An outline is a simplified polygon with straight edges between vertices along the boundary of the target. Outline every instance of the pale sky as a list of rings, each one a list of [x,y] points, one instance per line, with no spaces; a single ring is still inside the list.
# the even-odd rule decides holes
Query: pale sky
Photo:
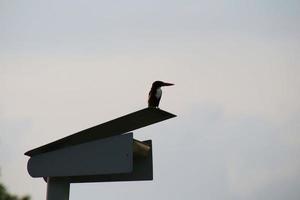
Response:
[[[296,0],[210,1],[75,1],[32,1],[0,0],[0,160],[1,174],[0,181],[5,183],[12,193],[32,195],[33,200],[45,199],[46,185],[43,179],[32,179],[26,171],[27,157],[23,155],[25,151],[106,121],[146,107],[147,95],[153,81],[160,80],[176,83],[174,87],[164,88],[160,107],[179,117],[133,132],[136,139],[153,139],[154,169],[154,180],[145,182],[100,183],[71,185],[70,200],[79,200],[85,197],[92,199],[139,199],[142,195],[144,200],[160,199],[251,200],[256,199],[263,200],[300,199],[300,78],[300,2]]]

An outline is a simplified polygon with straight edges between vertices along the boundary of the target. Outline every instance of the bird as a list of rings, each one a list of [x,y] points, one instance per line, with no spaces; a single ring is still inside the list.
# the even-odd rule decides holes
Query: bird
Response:
[[[166,86],[171,86],[175,84],[171,83],[168,83],[161,81],[156,81],[152,83],[152,85],[151,89],[149,93],[148,100],[148,107],[151,107],[158,108],[159,104],[162,94],[162,92],[161,87]]]

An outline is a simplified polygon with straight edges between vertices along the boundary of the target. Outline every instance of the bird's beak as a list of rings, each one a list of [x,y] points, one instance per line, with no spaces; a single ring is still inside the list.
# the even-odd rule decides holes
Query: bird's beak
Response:
[[[164,82],[163,85],[164,86],[171,86],[175,84],[171,83],[168,83]]]

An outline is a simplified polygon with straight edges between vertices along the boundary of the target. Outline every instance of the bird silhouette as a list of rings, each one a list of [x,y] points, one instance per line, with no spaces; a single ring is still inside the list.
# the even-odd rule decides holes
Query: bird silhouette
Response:
[[[167,83],[162,81],[156,81],[152,83],[152,85],[151,89],[149,93],[148,100],[148,107],[151,107],[158,108],[162,94],[162,92],[161,87],[166,86],[170,86],[175,85],[171,83]]]

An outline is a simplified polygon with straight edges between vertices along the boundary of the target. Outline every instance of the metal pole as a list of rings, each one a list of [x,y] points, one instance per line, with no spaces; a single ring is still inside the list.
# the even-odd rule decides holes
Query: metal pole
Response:
[[[47,177],[47,195],[46,200],[69,200],[70,184],[66,179],[62,178]]]

